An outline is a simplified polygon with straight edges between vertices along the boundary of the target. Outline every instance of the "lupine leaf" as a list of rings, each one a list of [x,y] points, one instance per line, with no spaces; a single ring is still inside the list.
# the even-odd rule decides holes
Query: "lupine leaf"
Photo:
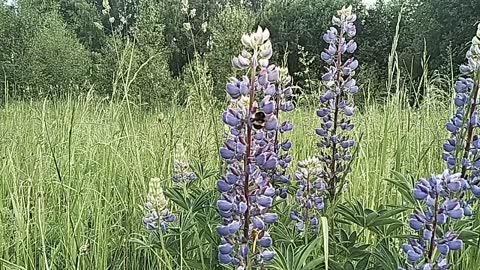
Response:
[[[368,266],[368,263],[370,258],[370,254],[367,255],[360,260],[357,264],[355,268],[355,270],[366,270]]]
[[[186,199],[180,190],[173,188],[169,189],[166,189],[165,191],[165,195],[176,204],[185,210],[189,210],[190,209],[188,201]]]
[[[308,259],[308,258],[311,254],[311,253],[316,247],[318,243],[318,239],[320,238],[317,238],[311,242],[307,245],[303,247],[298,250],[298,254],[294,254],[296,255],[295,258],[296,264],[294,269],[298,269],[299,270],[303,269]]]
[[[395,177],[396,178],[392,179],[387,178],[384,180],[392,184],[396,187],[397,191],[402,195],[404,199],[411,203],[412,205],[416,205],[417,203],[413,196],[412,189],[412,183],[405,176],[398,172],[394,171],[392,171],[392,173]]]
[[[318,265],[319,267],[325,261],[323,257],[319,257],[321,258],[317,258],[310,261],[305,267],[301,268],[302,270],[319,269]]]
[[[403,224],[400,220],[393,218],[378,218],[374,220],[367,226],[372,227],[374,227],[387,225],[394,224]]]
[[[324,254],[324,258],[329,258],[329,248],[328,243],[329,239],[328,235],[329,235],[328,221],[326,217],[321,217],[322,230],[323,238]],[[329,263],[329,259],[326,259],[325,262],[325,270],[328,270],[329,266],[328,261]]]
[[[344,268],[342,269],[347,270],[355,270],[354,266],[350,261],[347,261],[346,263],[345,261]]]

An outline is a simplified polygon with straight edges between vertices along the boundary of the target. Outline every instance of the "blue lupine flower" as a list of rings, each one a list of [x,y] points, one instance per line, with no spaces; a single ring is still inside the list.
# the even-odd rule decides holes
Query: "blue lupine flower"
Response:
[[[177,183],[181,183],[184,184],[197,180],[198,176],[193,172],[190,169],[190,164],[188,164],[188,162],[181,160],[175,160],[173,163],[173,173],[172,180]]]
[[[296,227],[299,231],[303,232],[305,228],[305,224],[311,228],[313,232],[318,232],[318,220],[317,215],[323,210],[324,206],[323,196],[326,191],[326,185],[323,179],[322,174],[321,163],[319,159],[315,157],[298,162],[298,168],[295,174],[295,177],[298,183],[298,188],[295,197],[297,207],[290,214],[290,218],[296,222]],[[301,215],[298,214],[300,211]]]
[[[479,120],[477,104],[480,82],[476,82],[467,76],[474,72],[474,78],[479,78],[480,73],[480,24],[471,46],[466,55],[467,64],[460,66],[460,71],[464,77],[460,77],[455,84],[455,96],[453,101],[456,107],[454,114],[448,122],[445,129],[451,134],[444,144],[442,157],[448,168],[442,175],[433,176],[428,180],[422,179],[416,183],[413,192],[415,198],[425,203],[425,210],[416,209],[409,219],[410,226],[419,233],[421,241],[430,242],[425,247],[422,257],[416,259],[425,261],[421,264],[409,264],[409,269],[432,269],[448,269],[450,265],[447,259],[448,253],[463,248],[463,242],[453,231],[449,231],[441,226],[449,221],[459,220],[474,215],[470,206],[472,200],[467,192],[470,190],[473,197],[480,197],[479,177],[480,173],[480,158],[478,154],[480,147],[480,140],[478,134]],[[437,259],[433,258],[434,252],[429,248],[436,248],[440,254]],[[411,252],[404,249],[409,260],[413,259]]]
[[[446,223],[448,219],[454,220],[464,218],[466,208],[469,215],[471,214],[468,203],[454,196],[465,191],[467,185],[465,180],[461,177],[461,173],[450,173],[448,169],[441,174],[431,176],[428,180],[424,179],[420,179],[415,185],[413,192],[415,198],[425,204],[425,209],[417,209],[410,215],[409,222],[410,227],[415,231],[419,233],[419,239],[409,239],[409,243],[403,245],[403,249],[406,254],[409,262],[408,269],[447,269],[448,263],[446,256],[453,250],[458,250],[463,247],[463,243],[456,234],[450,231],[442,231],[440,226]],[[433,254],[431,247],[436,248],[442,256],[433,264]],[[423,261],[423,264],[416,264]]]
[[[333,17],[332,21],[333,25],[323,36],[324,41],[329,45],[320,56],[330,66],[322,78],[325,89],[324,93],[320,96],[321,106],[317,111],[317,115],[322,121],[321,126],[315,130],[316,134],[321,138],[317,144],[320,149],[319,159],[324,165],[324,171],[322,176],[329,194],[330,199],[334,200],[337,193],[344,189],[339,185],[348,173],[347,164],[351,157],[349,150],[355,143],[345,132],[353,129],[353,125],[349,118],[354,115],[355,109],[350,95],[358,92],[358,88],[353,77],[359,64],[357,60],[350,56],[357,50],[357,43],[352,39],[356,33],[355,23],[356,18],[355,14],[352,14],[352,6],[344,7],[338,12],[338,17]]]
[[[226,87],[226,92],[231,99],[230,104],[223,114],[223,120],[229,130],[223,146],[218,150],[226,165],[226,173],[217,183],[217,187],[222,194],[217,203],[219,213],[223,220],[223,224],[217,227],[217,232],[222,238],[219,248],[219,261],[224,264],[231,263],[239,269],[247,269],[248,256],[255,258],[252,263],[260,265],[271,260],[275,254],[270,250],[273,242],[267,230],[269,226],[278,220],[278,215],[271,212],[274,200],[278,197],[285,198],[287,193],[286,185],[289,180],[286,171],[292,159],[288,152],[293,143],[282,137],[284,133],[292,130],[293,125],[286,120],[280,121],[280,112],[290,112],[295,108],[289,99],[293,93],[290,83],[291,79],[288,75],[288,71],[269,64],[269,60],[272,55],[272,48],[268,30],[260,28],[254,33],[243,36],[241,41],[245,48],[240,54],[231,61],[235,69],[244,70],[250,73],[240,78],[231,78]],[[255,230],[255,235],[262,235],[256,246],[251,244]],[[233,248],[225,249],[225,243],[231,244]]]

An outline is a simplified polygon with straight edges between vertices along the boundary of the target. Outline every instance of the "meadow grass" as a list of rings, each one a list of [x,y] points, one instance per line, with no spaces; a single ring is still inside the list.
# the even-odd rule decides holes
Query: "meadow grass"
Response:
[[[59,101],[6,103],[0,110],[0,269],[217,269],[212,260],[216,255],[216,239],[213,226],[220,220],[203,220],[184,209],[176,226],[180,243],[166,243],[160,248],[148,244],[148,234],[142,225],[143,207],[150,177],[161,177],[166,187],[171,186],[171,170],[174,159],[195,160],[207,171],[217,172],[220,164],[217,152],[223,129],[220,109],[208,108],[204,111],[188,107],[159,107],[146,111],[133,105],[109,103],[85,96]],[[402,198],[387,180],[403,175],[412,180],[444,170],[441,158],[442,144],[446,136],[444,125],[449,116],[449,105],[427,100],[418,108],[407,107],[400,97],[394,97],[382,105],[366,103],[356,118],[355,136],[360,141],[345,197],[358,200],[367,208],[377,209],[382,205],[403,205]],[[314,111],[307,106],[298,106],[291,118],[296,127],[291,136],[294,145],[292,154],[297,161],[316,154],[314,127],[318,124]],[[215,190],[216,174],[195,184],[211,192],[211,205],[200,205],[215,214],[215,200],[219,195]],[[469,257],[460,260],[463,269],[475,269],[477,248]],[[192,224],[201,221],[209,223],[211,234],[201,232]],[[375,236],[367,233],[362,236],[373,241]],[[182,212],[181,207],[173,206],[173,212]]]

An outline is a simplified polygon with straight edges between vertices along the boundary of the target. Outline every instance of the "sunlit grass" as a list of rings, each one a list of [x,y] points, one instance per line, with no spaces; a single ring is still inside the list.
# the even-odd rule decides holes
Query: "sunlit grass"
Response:
[[[212,119],[220,119],[220,111],[215,109],[204,112],[187,108],[160,108],[146,112],[133,106],[129,112],[125,105],[104,104],[100,101],[79,98],[58,102],[10,103],[0,110],[0,147],[1,153],[0,184],[0,253],[2,269],[146,269],[169,259],[171,268],[163,264],[163,269],[196,269],[194,261],[203,262],[203,269],[214,269],[215,243],[196,233],[181,230],[192,230],[191,221],[185,212],[175,233],[187,238],[183,243],[182,250],[159,252],[158,247],[143,246],[132,240],[148,236],[141,222],[149,177],[159,177],[165,180],[165,186],[170,186],[171,168],[174,158],[200,161],[204,168],[213,171],[218,170],[217,141],[214,130],[222,130],[221,123]],[[382,205],[402,205],[402,198],[385,179],[394,178],[393,171],[416,178],[442,171],[441,146],[446,134],[443,127],[449,113],[448,105],[443,106],[412,108],[403,105],[395,98],[383,105],[366,105],[356,119],[355,136],[361,139],[345,197],[361,201],[365,207],[375,209]],[[292,134],[294,159],[299,160],[316,154],[314,128],[318,123],[313,110],[300,106],[292,116],[296,128]],[[196,184],[212,191],[212,198],[218,196],[214,190],[216,177],[211,177]],[[216,221],[209,220],[213,232]],[[366,239],[376,236],[365,234]],[[215,117],[205,117],[213,112]],[[180,261],[180,254],[187,259]]]

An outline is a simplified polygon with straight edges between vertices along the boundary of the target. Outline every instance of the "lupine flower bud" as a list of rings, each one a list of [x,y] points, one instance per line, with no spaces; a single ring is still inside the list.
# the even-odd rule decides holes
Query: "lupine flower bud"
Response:
[[[147,201],[144,206],[147,213],[146,214],[143,219],[143,222],[147,230],[151,231],[155,231],[159,229],[166,232],[168,223],[174,222],[176,218],[168,209],[168,202],[163,193],[163,189],[161,187],[161,180],[158,178],[152,178],[149,183],[149,191],[147,197]]]

